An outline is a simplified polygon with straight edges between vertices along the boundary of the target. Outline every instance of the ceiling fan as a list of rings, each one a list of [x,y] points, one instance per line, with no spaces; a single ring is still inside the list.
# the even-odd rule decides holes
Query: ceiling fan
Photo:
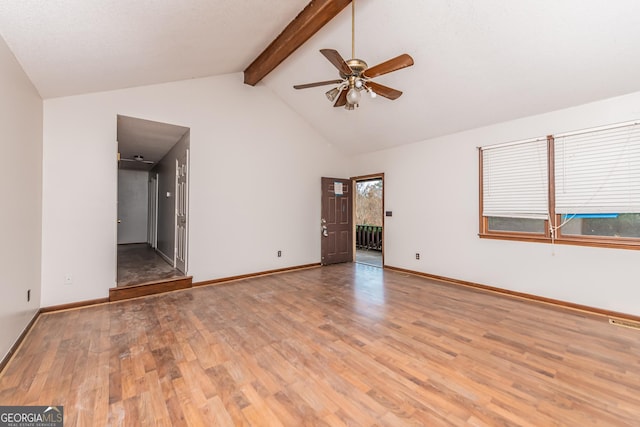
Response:
[[[135,162],[149,164],[154,164],[154,162],[149,160],[144,160],[144,156],[140,155],[135,155],[131,158],[121,158],[118,152],[118,157],[119,161],[131,162]]]
[[[379,64],[369,68],[365,61],[355,58],[355,0],[352,0],[352,59],[345,61],[335,49],[321,49],[320,51],[339,71],[340,79],[331,80],[298,85],[294,85],[294,89],[302,89],[333,84],[338,85],[325,93],[328,99],[334,103],[334,107],[344,107],[348,110],[352,110],[360,105],[361,91],[365,91],[373,97],[380,95],[391,100],[395,100],[402,95],[401,91],[382,85],[371,80],[376,77],[411,66],[415,63],[409,54],[403,54]]]

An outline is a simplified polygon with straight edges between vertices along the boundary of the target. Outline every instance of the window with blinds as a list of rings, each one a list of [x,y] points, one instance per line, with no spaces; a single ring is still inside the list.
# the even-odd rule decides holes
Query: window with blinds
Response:
[[[546,219],[548,215],[548,182],[547,159],[547,143],[546,138],[538,139],[483,148],[483,215],[499,217],[513,217],[537,219]]]
[[[482,214],[486,219],[488,229],[492,231],[506,232],[545,233],[545,220],[548,216],[548,159],[546,138],[535,139],[485,147],[481,148],[482,162],[482,179],[483,209]]]
[[[640,238],[640,123],[630,123],[559,135],[554,138],[555,152],[555,212],[560,214],[558,236],[598,236],[618,238]]]
[[[640,126],[636,124],[555,136],[555,174],[556,212],[563,214],[613,213],[631,213],[640,212]]]
[[[481,202],[480,237],[517,238],[527,232],[526,240],[607,246],[617,245],[640,249],[640,121],[636,121],[516,142],[480,147],[481,172],[480,179]]]

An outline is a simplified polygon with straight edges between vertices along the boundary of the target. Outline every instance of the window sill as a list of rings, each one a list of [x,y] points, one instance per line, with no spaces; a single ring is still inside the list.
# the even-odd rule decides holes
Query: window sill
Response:
[[[548,237],[540,235],[521,233],[479,233],[478,237],[484,239],[504,240],[543,243],[551,244],[551,243],[567,245],[595,247],[622,249],[640,250],[640,240],[624,239],[613,239],[604,237],[600,238],[571,236],[573,237],[562,236],[553,241]]]

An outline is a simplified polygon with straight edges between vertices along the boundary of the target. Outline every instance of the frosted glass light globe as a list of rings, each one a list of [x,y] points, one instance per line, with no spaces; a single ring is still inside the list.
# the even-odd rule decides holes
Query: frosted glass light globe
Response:
[[[354,105],[359,103],[361,96],[360,92],[356,89],[352,87],[348,92],[346,97],[348,103]]]

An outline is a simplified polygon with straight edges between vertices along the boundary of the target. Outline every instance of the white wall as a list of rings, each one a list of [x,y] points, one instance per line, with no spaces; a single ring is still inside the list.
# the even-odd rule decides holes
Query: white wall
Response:
[[[118,193],[118,218],[120,222],[117,227],[117,244],[145,243],[147,239],[148,207],[148,186],[149,174],[147,171],[118,169],[118,185],[117,189]]]
[[[379,172],[385,172],[385,210],[392,210],[394,216],[385,218],[385,264],[428,273],[630,314],[640,315],[640,251],[482,239],[478,238],[478,146],[529,138],[640,118],[640,92],[633,94],[495,125],[357,157],[355,175]],[[415,260],[415,252],[421,252],[421,260]]]
[[[250,87],[242,83],[242,73],[100,93],[44,100],[43,272],[42,305],[47,306],[105,297],[116,281],[116,114],[124,115],[189,127],[191,151],[189,274],[200,281],[320,261],[320,176],[347,176],[348,168],[343,157],[264,86]],[[65,274],[73,276],[72,284],[64,285]],[[277,250],[283,250],[283,258],[276,258]]]
[[[3,227],[0,248],[0,336],[0,360],[4,357],[40,307],[41,212],[42,178],[42,100],[1,37],[0,39],[0,149],[3,161],[0,170],[0,193],[2,197],[0,212],[0,223]],[[27,303],[27,292],[31,289],[31,301]]]

